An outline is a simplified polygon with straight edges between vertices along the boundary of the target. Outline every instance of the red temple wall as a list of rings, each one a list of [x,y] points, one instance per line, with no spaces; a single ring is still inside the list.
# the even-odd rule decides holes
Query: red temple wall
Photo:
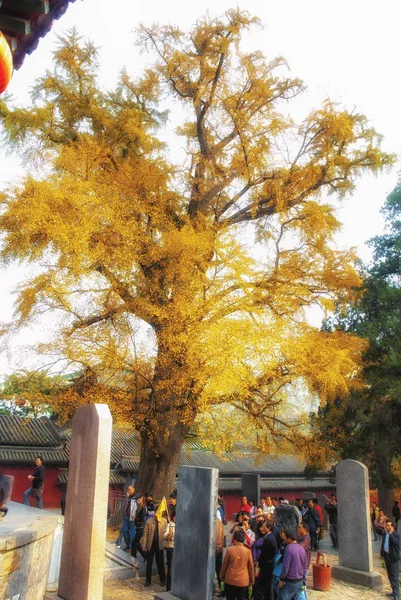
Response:
[[[43,496],[43,509],[60,509],[61,505],[62,490],[56,484],[59,475],[59,471],[57,467],[45,467],[45,480]],[[13,501],[23,503],[23,494],[30,486],[30,481],[27,476],[33,473],[34,468],[15,466],[7,466],[3,468],[3,474],[14,476],[14,481],[11,499]],[[122,492],[120,488],[113,486],[109,486],[109,496],[112,503],[115,497],[120,497]],[[30,506],[37,507],[36,499],[30,498]]]
[[[240,508],[241,500],[241,495],[238,493],[223,493],[223,498],[225,503],[227,520],[231,521],[233,517],[233,514],[239,512]],[[291,492],[283,490],[275,491],[270,493],[262,491],[262,496],[267,497],[267,496],[279,498],[280,497],[286,498],[288,501],[301,497],[303,489],[298,490],[300,491],[291,491]],[[315,496],[319,496],[321,494],[325,494],[329,498],[331,493],[333,493],[333,491],[314,489],[316,490],[309,490],[314,492]]]
[[[60,471],[55,467],[45,467],[45,474],[43,498],[43,508],[60,508],[61,496],[61,491],[56,485],[57,479]],[[33,474],[34,468],[15,466],[8,466],[3,468],[3,473],[5,474],[14,476],[14,483],[12,493],[11,500],[23,503],[23,494],[30,486],[29,474]],[[36,499],[30,498],[30,506],[37,507]]]

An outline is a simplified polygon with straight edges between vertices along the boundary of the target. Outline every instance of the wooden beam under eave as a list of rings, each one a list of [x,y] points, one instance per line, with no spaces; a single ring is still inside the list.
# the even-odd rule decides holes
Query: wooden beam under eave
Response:
[[[21,19],[16,17],[13,17],[0,13],[0,29],[5,31],[12,32],[22,34],[30,34],[30,21],[25,19]]]
[[[5,37],[9,45],[12,52],[14,52],[16,49],[18,44],[17,39],[17,38],[7,35],[5,35]]]
[[[15,10],[19,11],[23,11],[27,13],[35,13],[48,14],[50,10],[50,4],[49,0],[13,0],[9,7]]]

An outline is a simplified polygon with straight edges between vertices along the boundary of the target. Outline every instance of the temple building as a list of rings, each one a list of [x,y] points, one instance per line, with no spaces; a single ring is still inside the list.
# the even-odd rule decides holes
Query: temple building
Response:
[[[59,508],[63,491],[67,485],[70,433],[64,429],[57,428],[48,417],[32,418],[16,416],[0,416],[0,470],[5,474],[15,476],[12,500],[22,502],[22,494],[29,486],[28,475],[33,472],[35,456],[42,456],[45,467],[45,483],[43,495],[44,508]],[[219,491],[224,495],[228,517],[239,509],[241,490],[241,475],[245,473],[260,473],[262,494],[278,497],[282,496],[290,500],[301,496],[303,492],[314,492],[316,496],[321,493],[329,494],[336,488],[330,472],[317,472],[312,479],[308,479],[304,472],[305,464],[293,456],[267,457],[255,464],[256,453],[242,449],[240,455],[228,454],[221,457],[203,447],[198,443],[189,441],[184,444],[181,454],[180,465],[219,468]],[[137,433],[116,427],[113,431],[112,441],[109,486],[110,508],[113,513],[116,500],[122,496],[128,484],[135,480],[140,458],[140,441]]]

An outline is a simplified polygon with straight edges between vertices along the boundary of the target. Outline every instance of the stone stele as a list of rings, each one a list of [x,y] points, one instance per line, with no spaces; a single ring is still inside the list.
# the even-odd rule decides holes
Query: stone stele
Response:
[[[298,527],[302,519],[301,514],[299,510],[296,506],[290,505],[281,504],[276,506],[275,513],[275,523],[279,529],[289,529],[292,533],[295,539],[297,538],[298,534]]]
[[[65,523],[61,559],[58,596],[64,600],[101,600],[103,593],[103,577],[106,536],[112,420],[108,406],[100,403],[79,407],[73,419],[66,502]]]
[[[0,472],[0,507],[5,507],[8,501],[10,500],[14,481],[14,476],[4,475]]]
[[[247,497],[248,501],[253,500],[255,506],[258,506],[259,504],[261,494],[260,475],[258,474],[251,473],[249,474],[242,474],[241,481],[241,495]]]
[[[176,528],[172,575],[172,587],[171,592],[162,592],[155,595],[154,599],[165,600],[214,600],[214,583],[216,540],[216,519],[218,484],[218,470],[211,468],[191,467],[183,466],[179,468],[178,479]]]
[[[333,566],[332,573],[334,577],[353,583],[381,590],[382,580],[380,574],[373,572],[373,566],[370,517],[369,512],[369,480],[367,467],[358,461],[348,459],[340,462],[336,468],[338,517],[339,566]]]

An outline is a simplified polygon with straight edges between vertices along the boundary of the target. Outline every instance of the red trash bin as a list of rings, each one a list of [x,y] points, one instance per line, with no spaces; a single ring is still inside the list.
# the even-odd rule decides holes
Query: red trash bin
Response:
[[[313,589],[320,591],[329,591],[331,582],[331,567],[327,565],[326,554],[318,553],[316,558],[316,562],[313,566]],[[322,564],[320,564],[320,559],[322,559]]]

